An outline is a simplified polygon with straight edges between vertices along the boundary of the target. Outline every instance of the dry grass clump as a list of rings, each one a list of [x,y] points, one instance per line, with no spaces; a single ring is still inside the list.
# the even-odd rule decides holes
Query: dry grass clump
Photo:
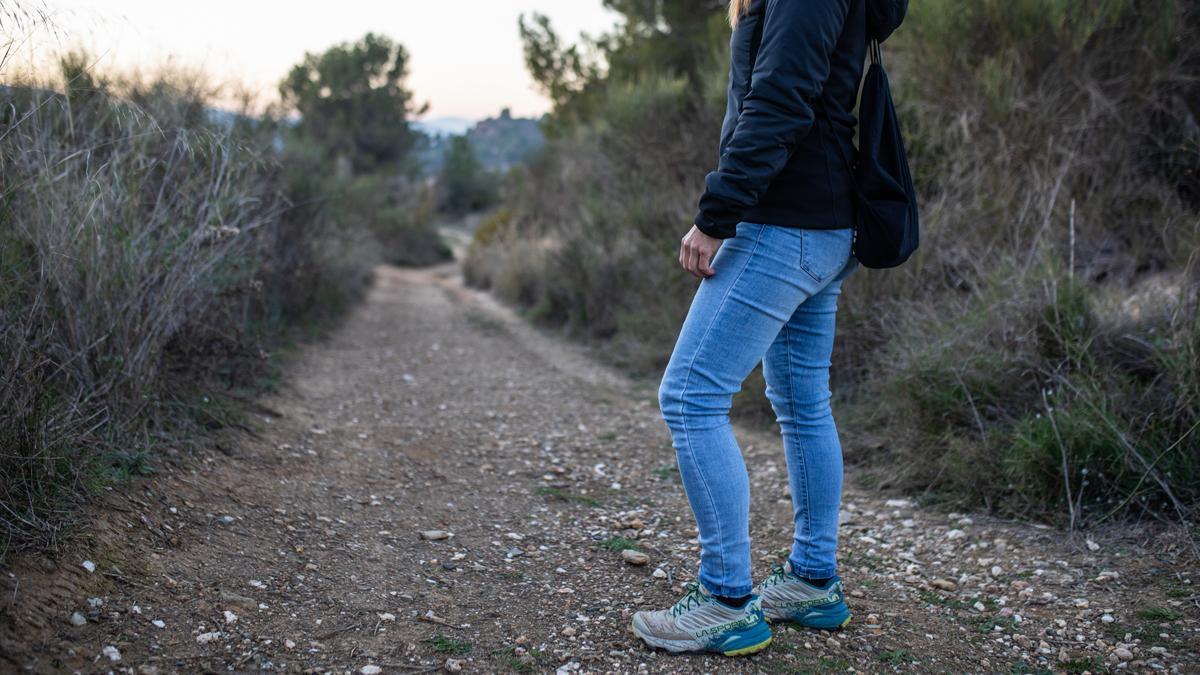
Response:
[[[270,123],[211,113],[211,92],[201,80],[176,72],[144,80],[105,80],[94,74],[86,56],[66,57],[59,82],[14,81],[0,90],[0,549],[54,541],[79,495],[113,477],[146,471],[152,449],[182,446],[192,430],[238,423],[236,390],[270,374],[267,352],[287,325],[334,313],[365,285],[369,268],[366,236],[337,227],[324,216],[325,208],[296,208],[295,203],[324,202],[304,190],[304,165],[280,157]]]

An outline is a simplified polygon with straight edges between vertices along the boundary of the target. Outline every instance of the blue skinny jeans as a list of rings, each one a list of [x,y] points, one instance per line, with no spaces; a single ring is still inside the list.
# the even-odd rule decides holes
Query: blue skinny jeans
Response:
[[[660,408],[671,433],[685,490],[698,525],[701,550],[700,581],[713,594],[737,597],[752,591],[749,525],[750,494],[747,470],[728,417],[733,397],[756,365],[762,361],[767,394],[781,428],[793,503],[794,538],[789,559],[795,573],[815,579],[835,575],[838,519],[843,475],[842,452],[830,405],[829,370],[834,338],[838,296],[843,282],[859,265],[851,254],[852,230],[809,230],[741,222],[734,237],[724,241],[712,263],[715,275],[700,282],[659,389]]]

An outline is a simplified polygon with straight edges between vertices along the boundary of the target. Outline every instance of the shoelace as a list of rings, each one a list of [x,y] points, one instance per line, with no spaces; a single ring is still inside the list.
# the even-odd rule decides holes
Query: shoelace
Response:
[[[771,573],[763,583],[763,588],[779,584],[786,580],[787,574],[782,564],[774,564],[771,569]]]
[[[694,605],[697,606],[703,604],[703,595],[698,584],[694,582],[690,582],[684,585],[687,594],[676,603],[670,610],[672,617],[676,617],[689,609]]]

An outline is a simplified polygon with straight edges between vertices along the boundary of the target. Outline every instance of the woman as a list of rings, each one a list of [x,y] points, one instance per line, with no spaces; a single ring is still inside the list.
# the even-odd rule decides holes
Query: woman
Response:
[[[759,651],[772,641],[768,622],[788,621],[811,628],[838,629],[851,621],[835,562],[842,473],[841,449],[829,402],[828,373],[834,337],[837,299],[844,281],[858,266],[851,254],[854,184],[848,161],[854,154],[855,105],[868,42],[868,12],[874,20],[880,3],[903,7],[905,0],[733,0],[729,15],[734,27],[727,113],[723,125],[718,169],[708,175],[693,229],[682,239],[679,263],[701,281],[659,389],[661,410],[671,431],[685,490],[698,524],[701,553],[699,580],[677,604],[666,610],[635,613],[631,629],[649,645],[675,652],[710,651],[734,656]],[[782,430],[793,503],[795,530],[790,556],[756,588],[751,585],[748,475],[728,418],[733,395],[761,360],[770,401]]]

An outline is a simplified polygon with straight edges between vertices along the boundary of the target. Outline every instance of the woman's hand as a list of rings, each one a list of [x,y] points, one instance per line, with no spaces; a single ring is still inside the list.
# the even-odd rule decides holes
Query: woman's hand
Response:
[[[706,235],[694,225],[689,232],[682,238],[679,261],[684,270],[696,277],[702,279],[713,276],[715,272],[711,267],[711,262],[721,244],[721,240]]]

